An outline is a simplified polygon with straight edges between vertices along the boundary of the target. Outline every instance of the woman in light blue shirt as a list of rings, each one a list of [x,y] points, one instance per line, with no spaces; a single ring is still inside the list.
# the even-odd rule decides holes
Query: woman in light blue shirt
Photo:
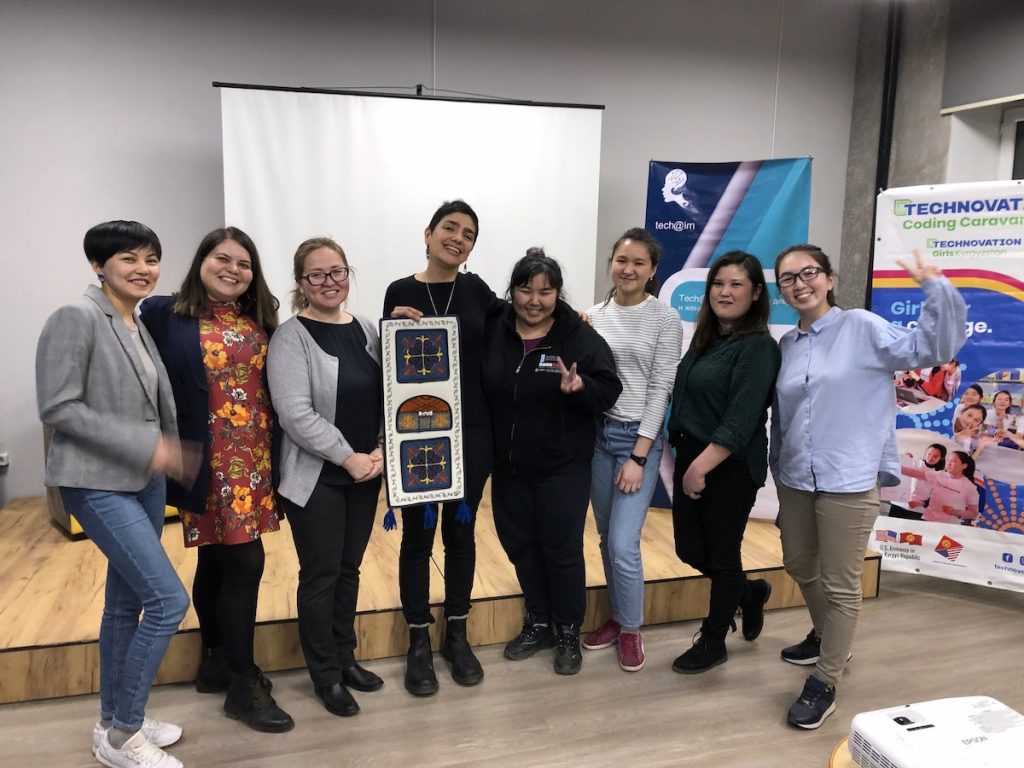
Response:
[[[813,621],[813,629],[801,643],[783,649],[781,658],[793,664],[816,666],[788,715],[789,724],[806,729],[817,728],[835,708],[836,685],[848,661],[862,597],[861,584],[864,551],[879,508],[879,487],[899,484],[900,465],[895,434],[896,405],[892,385],[893,372],[937,365],[954,358],[966,339],[966,303],[937,267],[924,263],[916,251],[914,266],[898,262],[921,287],[926,295],[916,327],[897,326],[864,309],[843,310],[834,304],[835,275],[827,256],[815,245],[791,245],[779,255],[775,265],[776,281],[784,300],[799,313],[799,324],[779,341],[782,358],[773,411],[770,466],[777,485],[780,507],[779,518],[786,571],[799,585]]]

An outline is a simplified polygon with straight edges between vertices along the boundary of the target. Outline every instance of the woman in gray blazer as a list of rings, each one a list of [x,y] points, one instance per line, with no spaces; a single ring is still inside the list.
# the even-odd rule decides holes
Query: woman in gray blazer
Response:
[[[53,430],[45,471],[45,484],[59,487],[65,506],[109,561],[99,639],[100,665],[100,720],[93,730],[93,753],[103,766],[175,768],[183,764],[162,750],[179,739],[183,730],[178,726],[145,718],[144,711],[151,685],[169,642],[188,609],[188,596],[160,543],[165,503],[165,475],[184,479],[182,452],[177,438],[175,408],[167,374],[151,337],[136,320],[134,307],[154,289],[160,270],[161,243],[151,229],[136,222],[114,221],[93,226],[85,235],[84,252],[101,285],[88,287],[84,296],[57,310],[48,320],[39,339],[36,362],[37,401],[41,421]]]
[[[379,336],[374,324],[342,309],[348,294],[350,269],[342,248],[330,238],[315,238],[301,243],[294,257],[293,309],[299,313],[279,327],[270,341],[267,365],[271,399],[283,432],[279,463],[278,499],[286,509],[300,566],[297,603],[300,640],[316,695],[331,714],[352,717],[360,708],[348,689],[371,692],[384,685],[380,677],[356,663],[354,628],[361,562],[371,534],[380,488],[383,465],[381,430],[382,393]]]

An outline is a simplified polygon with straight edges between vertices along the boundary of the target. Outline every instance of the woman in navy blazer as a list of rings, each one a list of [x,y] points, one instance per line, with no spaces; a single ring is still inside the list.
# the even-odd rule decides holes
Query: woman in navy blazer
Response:
[[[253,646],[259,587],[266,559],[261,535],[279,529],[279,517],[271,480],[271,435],[273,420],[266,380],[265,362],[269,337],[276,325],[278,303],[265,283],[256,246],[245,232],[230,226],[209,232],[200,243],[182,285],[174,296],[152,298],[142,305],[141,318],[152,334],[167,367],[178,406],[178,433],[202,446],[202,468],[193,485],[168,484],[168,502],[180,508],[185,547],[198,547],[197,565],[192,598],[199,619],[203,650],[196,683],[197,692],[226,693],[224,711],[255,730],[281,733],[295,726],[291,717],[278,707],[270,693],[271,685],[254,662]]]
[[[103,765],[179,768],[183,763],[161,750],[181,738],[181,727],[144,718],[151,684],[170,641],[188,608],[188,595],[160,543],[165,503],[164,474],[182,478],[182,459],[175,426],[175,409],[167,374],[153,341],[135,318],[135,306],[154,289],[160,270],[161,244],[152,230],[136,222],[114,221],[96,225],[85,234],[84,251],[102,287],[89,286],[84,296],[54,312],[45,325],[38,343],[36,363],[37,402],[41,421],[53,430],[46,466],[45,484],[59,488],[66,509],[77,518],[86,534],[108,559],[104,606],[99,635],[100,673],[100,719],[93,731],[93,753]]]

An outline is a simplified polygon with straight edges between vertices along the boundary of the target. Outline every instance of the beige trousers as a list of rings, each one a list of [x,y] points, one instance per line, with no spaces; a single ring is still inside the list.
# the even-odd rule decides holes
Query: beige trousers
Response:
[[[865,549],[879,510],[879,488],[857,493],[835,493],[799,491],[777,483],[780,508],[779,517],[785,569],[800,588],[810,613],[814,628],[821,639],[821,651],[814,676],[829,685],[835,685],[841,677],[850,651],[862,600],[862,577]]]

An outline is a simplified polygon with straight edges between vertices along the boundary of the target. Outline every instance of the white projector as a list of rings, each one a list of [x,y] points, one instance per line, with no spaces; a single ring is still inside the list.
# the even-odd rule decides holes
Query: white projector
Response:
[[[848,748],[855,764],[861,768],[1019,768],[1024,765],[1024,716],[990,697],[975,696],[936,700],[862,713],[853,718]]]

